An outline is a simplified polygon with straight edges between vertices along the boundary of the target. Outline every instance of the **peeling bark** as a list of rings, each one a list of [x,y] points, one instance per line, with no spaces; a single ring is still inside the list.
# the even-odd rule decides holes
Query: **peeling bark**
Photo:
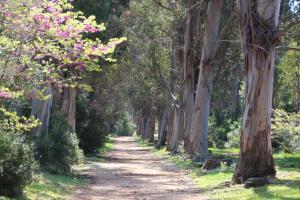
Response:
[[[245,57],[246,88],[245,105],[241,137],[240,150],[240,157],[232,182],[235,183],[242,183],[249,178],[260,177],[276,174],[272,154],[271,137],[270,139],[273,84],[274,65],[275,53],[275,44],[272,42],[275,36],[278,22],[280,6],[281,0],[270,1],[266,0],[253,0],[249,1],[239,0],[237,2],[239,14],[239,18],[241,38],[241,43]]]
[[[190,143],[187,152],[191,155],[195,155],[199,157],[206,157],[208,153],[208,141],[207,143],[208,135],[208,121],[210,106],[211,98],[211,94],[213,86],[213,80],[215,71],[214,66],[215,62],[214,60],[217,48],[217,44],[219,28],[221,12],[223,3],[223,0],[211,0],[208,5],[207,17],[205,27],[205,31],[203,39],[203,44],[201,61],[197,87],[195,103],[193,113],[191,128],[190,139]]]
[[[194,5],[199,4],[200,0],[187,0],[186,3],[187,15],[185,32],[184,39],[184,53],[183,57],[184,77],[184,83],[183,81],[184,87],[183,99],[184,121],[184,140],[186,145],[188,143],[191,127],[192,119],[194,104],[194,66],[196,63],[196,57],[195,52],[196,54],[195,48],[197,35],[198,25],[198,19],[199,13],[198,15],[200,5],[196,6]],[[187,147],[187,145],[184,146]]]
[[[182,88],[183,76],[183,51],[177,48],[183,45],[183,20],[175,18],[173,26],[173,33],[172,56],[171,61],[170,80],[170,89],[172,94],[178,94],[178,98],[176,103],[173,103],[170,110],[168,127],[167,144],[167,151],[176,151],[180,141],[183,140],[184,131],[183,128],[183,92]],[[174,98],[173,96],[169,99]]]

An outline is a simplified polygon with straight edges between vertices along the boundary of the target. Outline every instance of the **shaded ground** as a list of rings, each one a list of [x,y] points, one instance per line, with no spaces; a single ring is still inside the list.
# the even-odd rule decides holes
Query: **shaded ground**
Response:
[[[206,199],[200,194],[200,190],[193,184],[191,180],[184,171],[181,171],[176,167],[166,162],[161,158],[153,154],[148,147],[142,147],[137,144],[132,137],[120,137],[115,139],[114,148],[102,158],[104,161],[96,162],[88,162],[88,168],[82,173],[89,178],[90,184],[85,188],[80,188],[75,191],[70,200],[96,200],[100,199],[111,200],[124,200],[128,199],[143,200],[193,200]]]

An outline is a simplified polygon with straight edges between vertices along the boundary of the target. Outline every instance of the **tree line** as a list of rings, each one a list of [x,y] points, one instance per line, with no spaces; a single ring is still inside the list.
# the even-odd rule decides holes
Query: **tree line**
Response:
[[[236,140],[235,147],[240,146],[240,155],[232,181],[234,183],[242,183],[249,178],[270,176],[276,175],[272,153],[279,141],[276,133],[287,135],[284,130],[279,131],[276,125],[280,124],[284,114],[272,121],[271,117],[278,112],[287,112],[296,117],[299,112],[299,57],[299,34],[299,4],[294,1],[261,1],[257,0],[247,1],[240,0],[236,1],[213,0],[207,1],[196,0],[176,1],[153,0],[155,1],[131,1],[125,24],[125,34],[128,39],[128,55],[123,63],[130,68],[132,76],[128,78],[129,92],[129,100],[133,108],[134,119],[137,126],[137,134],[150,142],[154,142],[154,134],[157,126],[158,139],[156,143],[157,148],[166,145],[167,151],[185,153],[203,162],[210,157],[209,147],[224,148],[233,144],[232,139]],[[295,71],[295,77],[291,80],[291,76],[282,74],[288,73],[287,67]],[[287,64],[285,60],[289,54],[297,55],[289,60],[295,64]],[[293,86],[289,88],[283,83],[286,79],[293,82]],[[282,92],[282,87],[291,92],[295,87],[295,93]],[[299,124],[299,120],[286,122]],[[297,131],[290,131],[291,134],[298,135]],[[239,145],[239,130],[242,132]],[[232,129],[231,124],[237,124]],[[273,112],[271,108],[278,109]],[[274,133],[271,137],[271,129]]]

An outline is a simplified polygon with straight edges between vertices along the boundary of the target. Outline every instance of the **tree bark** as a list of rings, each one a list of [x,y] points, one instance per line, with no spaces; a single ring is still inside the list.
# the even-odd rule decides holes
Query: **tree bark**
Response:
[[[40,136],[43,130],[47,130],[49,125],[49,121],[51,108],[52,104],[52,90],[51,85],[48,85],[44,93],[45,96],[49,96],[46,100],[42,100],[39,98],[34,98],[32,101],[32,106],[31,115],[40,120],[42,124],[31,131],[32,136]]]
[[[68,87],[69,88],[64,88],[63,91],[62,101],[61,112],[65,114],[67,123],[71,127],[72,131],[75,131],[75,124],[76,118],[75,120],[76,108],[76,88],[72,88]]]
[[[203,44],[201,61],[197,87],[196,93],[196,97],[192,120],[190,138],[190,143],[187,151],[190,155],[194,155],[200,157],[206,157],[208,153],[208,121],[213,83],[214,73],[214,65],[216,64],[215,60],[214,60],[217,48],[217,43],[219,28],[221,12],[223,3],[223,0],[210,0],[208,6],[207,17],[205,27],[205,31],[203,39]]]
[[[149,140],[148,141],[148,142],[153,143],[154,141],[155,123],[155,116],[152,110],[147,117],[145,125],[145,139]]]
[[[168,110],[169,109],[165,108],[159,113],[158,122],[159,120],[158,131],[158,140],[156,146],[158,148],[159,148],[166,145],[166,138],[168,130]]]
[[[148,121],[150,116],[149,112],[144,111],[143,114],[141,126],[141,137],[142,139],[146,139],[146,135],[145,132],[146,134],[147,121]]]
[[[272,97],[273,87],[274,62],[275,58],[275,49],[276,31],[278,22],[280,6],[281,0],[276,0],[272,1],[266,0],[253,0],[249,1],[241,0],[237,0],[237,5],[239,13],[239,18],[241,43],[245,58],[246,90],[244,115],[240,146],[240,158],[232,180],[233,183],[242,183],[249,178],[258,177],[263,177],[269,175],[276,175],[272,153],[272,149],[270,136],[271,126]]]
[[[183,20],[176,18],[175,17],[173,27],[173,42],[172,46],[171,67],[170,74],[171,78],[170,83],[170,87],[172,95],[176,94],[178,95],[177,102],[172,104],[170,111],[170,116],[168,125],[167,148],[168,151],[176,151],[180,141],[183,139],[184,132],[183,129],[183,92],[182,88],[183,76],[183,51],[177,47],[183,46]],[[174,98],[173,96],[169,98]]]
[[[185,31],[184,40],[184,53],[183,57],[184,77],[184,83],[183,81],[184,87],[183,97],[184,131],[184,138],[185,144],[190,143],[185,140],[189,140],[189,136],[191,128],[192,119],[194,104],[194,66],[196,63],[196,57],[195,52],[196,54],[195,48],[197,37],[199,9],[200,5],[196,6],[195,5],[199,4],[200,0],[187,0],[186,3],[187,15]],[[187,145],[184,146],[187,147]]]

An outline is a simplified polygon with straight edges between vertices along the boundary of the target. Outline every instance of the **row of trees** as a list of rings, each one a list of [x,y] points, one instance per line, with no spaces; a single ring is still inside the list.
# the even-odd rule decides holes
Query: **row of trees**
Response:
[[[286,46],[297,46],[299,42],[297,31],[299,31],[299,5],[296,1],[239,0],[235,3],[234,1],[213,0],[208,1],[194,0],[178,1],[156,0],[137,1],[131,0],[128,14],[124,17],[125,31],[128,41],[128,54],[122,62],[128,67],[132,76],[127,78],[129,98],[137,126],[137,134],[153,143],[156,124],[157,123],[158,140],[156,145],[160,147],[166,145],[168,150],[172,152],[182,151],[201,160],[206,160],[209,156],[208,146],[224,147],[224,143],[219,145],[218,140],[229,141],[226,132],[231,130],[223,124],[231,124],[243,115],[242,120],[240,150],[240,157],[233,180],[234,183],[240,183],[251,177],[259,177],[276,174],[272,156],[271,127],[272,104],[277,108],[281,108],[291,112],[299,112],[299,85],[297,81],[299,77],[299,61],[296,56],[292,58],[288,56],[298,54],[298,48],[291,48]],[[274,65],[278,66],[275,71],[275,93],[273,99]],[[290,67],[294,70],[294,76],[287,75]],[[290,80],[293,86],[289,87]],[[274,53],[277,48],[279,53]],[[281,91],[284,87],[286,92]]]

